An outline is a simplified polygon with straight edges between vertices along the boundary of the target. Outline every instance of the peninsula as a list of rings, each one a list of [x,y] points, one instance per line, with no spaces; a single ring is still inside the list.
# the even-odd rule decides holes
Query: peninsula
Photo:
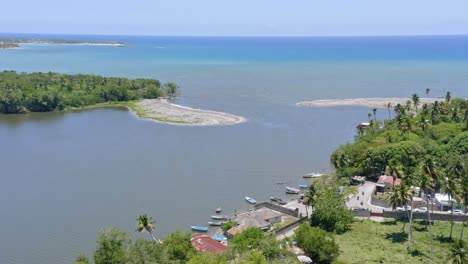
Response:
[[[350,99],[344,99],[322,100],[304,101],[296,104],[297,106],[312,107],[325,107],[348,106],[362,106],[380,108],[388,108],[390,102],[390,108],[399,104],[404,106],[408,101],[412,103],[412,98],[352,98]],[[443,98],[419,98],[421,104],[430,104],[436,101],[443,101]]]
[[[0,38],[0,49],[4,49],[19,48],[23,44],[55,44],[78,45],[83,45],[102,46],[106,46],[125,47],[126,45],[125,43],[112,41],[83,41],[75,40],[53,39],[45,39],[23,38]]]
[[[18,73],[13,71],[0,72],[0,113],[7,114],[17,114],[31,112],[42,112],[59,111],[71,109],[86,109],[100,107],[125,107],[129,109],[139,117],[165,123],[184,125],[201,126],[230,125],[244,122],[244,118],[221,112],[194,109],[169,103],[167,99],[175,98],[179,88],[176,84],[170,82],[163,84],[158,80],[152,79],[132,79],[81,74],[75,75],[60,74],[51,72],[45,73]]]

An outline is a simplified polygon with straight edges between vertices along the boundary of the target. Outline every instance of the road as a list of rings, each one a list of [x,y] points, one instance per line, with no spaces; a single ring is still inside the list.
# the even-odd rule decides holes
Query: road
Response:
[[[348,202],[346,203],[349,208],[365,208],[373,211],[374,212],[382,212],[382,211],[387,208],[373,205],[370,203],[370,199],[372,194],[375,189],[376,183],[367,181],[364,185],[358,186],[358,193],[355,195],[350,196]]]

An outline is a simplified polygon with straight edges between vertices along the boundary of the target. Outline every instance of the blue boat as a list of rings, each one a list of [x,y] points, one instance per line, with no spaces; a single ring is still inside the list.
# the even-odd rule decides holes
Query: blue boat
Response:
[[[301,189],[307,189],[311,186],[308,184],[300,184],[297,186]]]
[[[208,231],[208,227],[202,226],[191,226],[191,228],[193,231],[202,232],[206,232]]]
[[[254,199],[246,196],[245,198],[247,202],[252,203],[250,204],[255,204],[258,202]]]
[[[214,238],[212,239],[214,239],[220,242],[228,239],[226,238],[228,237],[226,237],[222,235],[216,235],[212,237]]]

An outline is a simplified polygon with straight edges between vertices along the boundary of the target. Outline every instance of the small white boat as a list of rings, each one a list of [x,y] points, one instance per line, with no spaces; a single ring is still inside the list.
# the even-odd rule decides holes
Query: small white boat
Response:
[[[247,202],[252,203],[250,204],[255,204],[258,202],[254,199],[246,196],[245,198]]]
[[[302,177],[304,178],[314,178],[323,176],[324,174],[313,172],[308,174],[307,174]]]
[[[226,220],[228,217],[229,216],[223,215],[212,215],[211,218],[217,220]]]
[[[297,186],[301,189],[307,189],[311,186],[308,184],[300,184]]]
[[[299,194],[300,192],[300,190],[295,188],[290,187],[286,187],[286,193],[289,194]]]
[[[224,223],[222,221],[214,222],[211,221],[207,223],[211,226],[220,226]]]
[[[221,213],[222,209],[219,207],[214,211],[217,213]]]

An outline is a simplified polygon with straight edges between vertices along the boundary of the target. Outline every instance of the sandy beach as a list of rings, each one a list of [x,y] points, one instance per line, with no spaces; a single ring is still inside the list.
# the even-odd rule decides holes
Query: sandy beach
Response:
[[[405,105],[408,100],[411,100],[411,98],[352,98],[350,99],[338,99],[322,100],[306,101],[300,102],[296,104],[297,106],[310,107],[324,107],[347,106],[363,106],[379,108],[387,108],[388,103],[391,103],[392,107],[398,104]],[[420,103],[421,105],[425,103],[429,104],[437,101],[444,101],[444,98],[420,98]]]
[[[208,126],[231,125],[238,124],[246,121],[246,119],[242,117],[233,115],[227,113],[211,111],[207,110],[195,109],[174,104],[169,103],[166,99],[145,99],[140,102],[135,103],[129,108],[133,112],[140,118],[149,119],[160,122],[178,125],[203,126]]]

